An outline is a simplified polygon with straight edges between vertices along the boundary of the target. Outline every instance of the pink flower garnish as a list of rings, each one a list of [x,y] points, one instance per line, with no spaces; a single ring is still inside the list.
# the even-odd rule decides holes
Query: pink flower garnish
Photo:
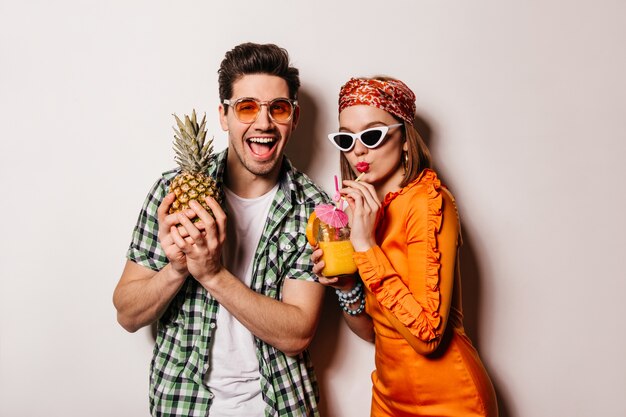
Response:
[[[331,226],[336,228],[340,228],[345,227],[348,223],[348,217],[346,213],[342,210],[335,206],[331,204],[320,204],[315,207],[315,213],[320,220],[325,223]]]
[[[359,162],[356,164],[356,168],[359,172],[363,173],[368,171],[369,169],[369,163],[365,162]]]

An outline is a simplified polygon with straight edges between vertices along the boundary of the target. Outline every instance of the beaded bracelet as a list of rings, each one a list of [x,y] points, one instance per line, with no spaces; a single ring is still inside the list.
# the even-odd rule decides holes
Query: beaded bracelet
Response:
[[[360,303],[359,307],[355,310],[352,310],[349,306],[349,304],[347,304],[341,301],[339,303],[343,311],[350,315],[355,316],[362,313],[364,311],[365,307],[365,297],[362,297]]]
[[[338,297],[339,301],[348,304],[352,304],[360,300],[363,295],[362,285],[359,281],[354,288],[348,292],[344,292],[340,290],[336,289],[335,291]]]
[[[348,314],[354,316],[359,314],[363,312],[365,308],[365,300],[362,283],[359,281],[355,287],[351,290],[347,292],[344,292],[338,289],[335,290],[338,297],[340,307]],[[357,302],[360,301],[359,307],[355,311],[348,306]]]

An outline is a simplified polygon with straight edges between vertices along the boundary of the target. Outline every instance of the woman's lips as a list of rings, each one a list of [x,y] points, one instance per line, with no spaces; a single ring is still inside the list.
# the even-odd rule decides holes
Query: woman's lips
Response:
[[[356,168],[359,172],[363,173],[368,171],[369,169],[369,163],[365,162],[359,162],[356,164]]]

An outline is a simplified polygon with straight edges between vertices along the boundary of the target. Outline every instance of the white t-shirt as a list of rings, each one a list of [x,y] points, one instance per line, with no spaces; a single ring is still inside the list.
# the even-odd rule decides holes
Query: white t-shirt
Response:
[[[220,306],[217,316],[211,351],[210,370],[205,376],[205,380],[214,396],[209,415],[212,417],[263,417],[266,405],[261,396],[261,391],[259,365],[252,333],[246,328],[225,308]],[[240,279],[249,287],[252,281],[252,262],[268,216],[270,206],[278,189],[278,185],[261,197],[250,199],[241,198],[224,186],[225,200],[228,215],[227,228],[227,238],[222,249],[224,265],[232,274]]]

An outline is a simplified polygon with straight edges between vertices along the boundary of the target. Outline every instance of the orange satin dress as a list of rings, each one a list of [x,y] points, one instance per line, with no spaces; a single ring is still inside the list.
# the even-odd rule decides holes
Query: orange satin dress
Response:
[[[376,226],[377,245],[366,252],[355,253],[355,260],[366,289],[366,312],[372,317],[375,333],[375,369],[372,374],[373,387],[371,417],[433,416],[441,417],[448,416],[497,416],[497,407],[494,389],[475,348],[464,332],[460,291],[460,278],[456,255],[460,244],[460,229],[457,209],[452,195],[442,186],[434,171],[427,169],[414,181],[399,191],[386,196],[378,215]]]

